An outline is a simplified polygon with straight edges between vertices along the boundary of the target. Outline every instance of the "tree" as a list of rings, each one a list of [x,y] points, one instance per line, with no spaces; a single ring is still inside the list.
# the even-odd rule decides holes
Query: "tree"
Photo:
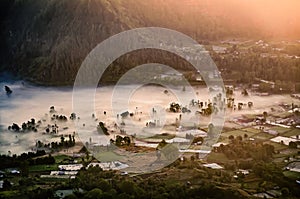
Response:
[[[123,138],[121,136],[117,135],[116,138],[115,142],[116,146],[122,146]]]
[[[135,190],[135,184],[133,182],[129,181],[123,181],[119,186],[120,190],[124,193],[126,193],[132,195],[134,194]]]
[[[21,175],[25,177],[27,177],[29,174],[29,165],[28,161],[25,161],[21,163],[20,166]]]
[[[64,146],[64,141],[65,139],[62,135],[61,137],[61,145]]]
[[[214,123],[210,123],[208,126],[208,132],[207,132],[210,137],[213,137],[214,133],[214,128],[215,128],[213,124]]]
[[[2,185],[4,190],[7,190],[11,188],[12,187],[11,182],[6,179],[3,181],[3,185]]]
[[[93,189],[86,194],[85,193],[84,199],[101,199],[102,193],[103,193],[101,189],[97,188]]]
[[[12,90],[7,86],[5,86],[5,90],[7,95],[10,95],[12,92]]]
[[[266,121],[268,114],[265,110],[263,113],[264,121]]]
[[[164,138],[158,145],[157,148],[160,149],[166,146],[167,144],[167,143]]]
[[[251,108],[253,107],[253,102],[248,102],[248,107]]]
[[[242,94],[242,95],[247,96],[249,95],[247,90],[245,89],[243,89]]]
[[[170,105],[169,111],[170,109],[170,111],[175,113],[180,112],[181,108],[181,107],[178,103],[172,102]]]
[[[99,133],[103,133],[105,135],[109,135],[108,130],[105,126],[106,125],[102,122],[99,122],[98,127],[97,125],[97,129]]]
[[[289,189],[285,187],[281,189],[281,192],[283,197],[287,197],[289,194]]]
[[[129,146],[131,142],[131,141],[130,137],[126,136],[123,138],[123,140],[125,145]]]
[[[289,147],[295,149],[297,148],[297,143],[292,141],[290,142],[289,143]]]

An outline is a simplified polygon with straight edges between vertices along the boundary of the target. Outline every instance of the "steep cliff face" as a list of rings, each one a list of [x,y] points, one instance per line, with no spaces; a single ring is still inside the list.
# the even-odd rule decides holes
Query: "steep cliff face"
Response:
[[[150,26],[157,26],[174,29],[189,35],[198,41],[209,40],[220,40],[225,38],[242,37],[257,37],[262,36],[260,29],[252,18],[236,5],[237,0],[227,0],[232,3],[226,6],[222,0],[142,0],[138,1],[134,0],[2,0],[0,3],[1,7],[0,42],[0,71],[10,71],[19,76],[37,83],[52,85],[72,84],[78,69],[84,58],[98,43],[115,34],[132,28]],[[117,66],[122,67],[131,62],[123,62],[119,60]],[[153,57],[155,54],[149,55],[141,54],[142,60],[147,60],[147,56]],[[133,60],[133,62],[142,62]]]

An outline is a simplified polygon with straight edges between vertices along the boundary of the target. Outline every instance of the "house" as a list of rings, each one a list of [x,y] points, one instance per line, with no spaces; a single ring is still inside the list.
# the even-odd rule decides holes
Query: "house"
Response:
[[[190,140],[185,138],[175,137],[175,138],[168,140],[165,141],[168,143],[190,143],[191,141]]]
[[[79,171],[51,171],[50,174],[52,176],[63,175],[72,176],[76,176],[78,172]]]
[[[208,164],[203,164],[203,166],[208,168],[215,169],[223,169],[223,167],[216,163],[212,163]]]
[[[226,53],[227,49],[226,47],[218,46],[213,45],[212,47],[213,51],[215,51],[217,53],[222,54]]]
[[[294,142],[298,141],[295,139],[281,136],[277,136],[277,137],[271,139],[271,141],[278,143],[282,143],[281,142],[285,145],[289,145],[290,142]]]
[[[264,129],[264,133],[265,132],[271,135],[277,136],[278,134],[278,132],[274,130],[268,129]]]
[[[95,163],[90,163],[87,167],[87,168],[91,167],[95,167],[98,166],[104,170],[119,170],[127,168],[129,166],[126,164],[124,164],[118,161],[113,161],[115,162],[111,162]]]
[[[81,164],[70,164],[66,165],[60,165],[58,166],[59,170],[64,171],[78,171],[84,166]]]
[[[212,145],[213,151],[217,152],[220,146],[224,146],[229,144],[227,143],[221,142],[217,142],[219,143],[216,143]]]
[[[235,173],[239,174],[240,174],[240,173],[244,175],[248,175],[250,173],[249,170],[240,169]]]
[[[16,169],[12,169],[11,171],[10,169],[10,174],[16,175],[20,174],[20,171]]]

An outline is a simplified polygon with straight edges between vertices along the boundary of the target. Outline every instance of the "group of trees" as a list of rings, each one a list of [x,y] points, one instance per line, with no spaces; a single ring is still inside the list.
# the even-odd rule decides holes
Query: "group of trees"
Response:
[[[170,112],[177,113],[181,111],[181,105],[177,103],[173,102],[171,103],[169,108]]]
[[[119,147],[122,146],[130,146],[131,142],[131,140],[129,136],[125,136],[123,137],[119,135],[117,135],[115,140],[111,139],[110,138],[110,143],[114,144]]]
[[[289,143],[289,147],[295,149],[299,148],[298,147],[299,144],[300,146],[300,141],[294,141],[296,142],[292,141],[290,142]]]
[[[31,120],[27,122],[23,122],[21,128],[18,124],[14,123],[13,124],[13,125],[8,127],[8,131],[9,130],[16,132],[25,132],[32,131],[37,132],[37,129],[38,125],[33,117]]]
[[[262,83],[261,86],[262,91],[285,92],[289,92],[293,89],[293,85],[298,82],[299,84],[300,70],[300,59],[293,58],[281,56],[274,57],[270,56],[262,57],[259,51],[249,48],[247,53],[239,53],[239,55],[235,55],[234,53],[229,53],[225,55],[221,55],[216,53],[212,53],[212,57],[213,59],[223,72],[223,78],[234,79],[239,83],[254,83],[257,79],[262,79],[275,82],[275,86],[273,89],[270,84]]]
[[[54,150],[59,150],[59,149],[72,147],[74,146],[76,142],[75,141],[75,136],[70,134],[68,136],[69,139],[67,141],[63,135],[60,138],[60,142],[54,142],[48,143],[44,143],[39,140],[36,142],[36,146],[37,148],[41,148],[43,147],[48,148]]]
[[[227,145],[221,145],[217,148],[217,152],[219,152],[223,153],[230,159],[244,159],[251,158],[255,160],[256,161],[265,161],[267,162],[271,160],[275,151],[275,149],[273,145],[266,144],[256,143],[249,141],[243,141],[242,135],[235,138],[232,135],[228,137],[231,141],[231,143]]]
[[[65,115],[59,115],[53,114],[51,118],[51,120],[65,121],[69,120],[68,119]]]
[[[195,112],[204,116],[209,116],[216,111],[217,111],[217,108],[215,107],[213,103],[210,102],[206,103],[208,102],[202,103],[204,102],[198,102],[194,100],[192,100],[190,104],[191,106],[195,106],[195,105],[199,106],[200,109],[201,107],[201,111],[199,111]],[[178,113],[180,112],[185,113],[189,113],[192,111],[187,108],[188,107],[183,107],[179,104],[174,102],[172,102],[169,107],[169,111],[174,113]],[[207,107],[204,107],[204,103],[205,105]]]
[[[299,197],[300,194],[299,185],[292,180],[292,182],[289,178],[285,177],[282,171],[282,168],[278,167],[279,166],[274,163],[268,163],[260,161],[258,161],[253,165],[252,169],[253,173],[264,180],[264,182],[271,182],[276,184],[280,187],[282,188],[281,191],[283,197],[286,197],[291,194]],[[261,186],[266,186],[269,184],[267,183],[261,183],[260,187]]]
[[[47,154],[46,153],[44,150],[38,150],[38,151],[34,153],[35,152],[22,153],[21,155],[17,155],[15,154],[11,156],[7,155],[0,155],[0,160],[1,164],[0,165],[0,169],[10,168],[15,167],[20,167],[24,162],[28,162],[30,165],[45,164],[53,164],[54,162],[53,163],[54,158],[51,155],[47,157],[42,157],[39,156],[43,156]],[[38,158],[36,157],[40,157]]]
[[[70,134],[68,136],[69,139],[67,140],[65,140],[64,136],[60,136],[62,137],[60,139],[62,140],[58,143],[59,142],[51,142],[51,149],[58,149],[71,147],[75,145],[75,136]],[[49,146],[49,145],[50,144],[46,145]]]
[[[98,126],[97,127],[97,131],[102,134],[103,133],[105,135],[109,135],[107,127],[104,126],[106,125],[102,122],[99,122]]]
[[[81,193],[77,192],[67,198],[91,198],[95,199],[102,198],[172,198],[176,199],[189,198],[198,198],[202,196],[213,198],[225,197],[232,198],[243,198],[236,190],[230,189],[223,189],[218,187],[213,183],[206,183],[201,186],[191,187],[185,183],[179,182],[169,182],[163,178],[148,177],[142,178],[137,177],[131,178],[130,177],[117,175],[114,171],[102,171],[102,169],[98,167],[90,167],[89,169],[80,171],[77,177],[73,183],[72,187],[85,189],[86,193]]]

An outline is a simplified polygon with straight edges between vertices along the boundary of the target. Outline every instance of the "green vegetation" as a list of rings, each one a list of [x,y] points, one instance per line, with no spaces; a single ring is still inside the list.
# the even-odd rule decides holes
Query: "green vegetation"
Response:
[[[283,136],[289,137],[294,136],[298,136],[296,135],[300,136],[300,129],[294,129],[290,130],[284,133]]]
[[[102,152],[94,155],[96,159],[104,162],[119,161],[125,157],[116,154],[116,153],[109,151],[107,152]]]
[[[256,134],[253,136],[252,137],[252,138],[264,141],[265,140],[269,140],[269,139],[274,137],[274,136],[264,132]]]
[[[283,174],[287,177],[294,180],[298,180],[300,177],[300,173],[298,172],[288,171],[284,171]]]
[[[274,126],[276,127],[272,127],[271,130],[273,130],[279,133],[280,134],[282,134],[288,131],[291,131],[289,130],[291,129],[278,126]]]
[[[225,154],[221,153],[220,153],[213,152],[209,154],[207,158],[207,161],[210,162],[214,162],[222,164],[224,164],[232,161],[228,158],[227,157]]]

